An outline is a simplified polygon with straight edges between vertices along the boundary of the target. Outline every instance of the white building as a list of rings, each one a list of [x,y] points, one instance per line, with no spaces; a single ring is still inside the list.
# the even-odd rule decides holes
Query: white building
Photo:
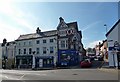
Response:
[[[108,43],[108,56],[109,66],[111,67],[118,66],[117,54],[116,53],[114,49],[114,44],[116,41],[120,43],[120,18],[115,24],[108,32],[106,35]]]
[[[27,64],[27,68],[29,68],[33,67],[34,64],[34,67],[44,67],[42,66],[46,67],[50,65],[49,64],[53,65],[54,62],[54,66],[56,64],[57,56],[57,30],[48,31],[44,32],[40,32],[42,31],[38,28],[37,27],[36,33],[28,34],[24,35],[20,35],[20,36],[16,41],[16,64],[18,68],[18,66],[25,67],[25,69]]]
[[[6,42],[4,45],[2,42],[2,57],[3,61],[2,61],[4,66],[6,67],[4,68],[13,68],[11,67],[15,65],[14,64],[15,52],[15,45],[16,45],[14,41],[10,41],[12,42]]]
[[[63,58],[61,56],[64,51],[64,56],[66,53],[66,55],[69,60],[68,62],[71,62],[71,65],[76,63],[77,64],[76,62],[80,62],[77,60],[80,59],[82,60],[81,54],[83,53],[83,45],[81,39],[82,39],[82,35],[81,31],[78,30],[78,27],[77,22],[74,22],[66,23],[62,17],[59,18],[59,23],[56,30],[47,31],[43,32],[38,27],[35,33],[20,35],[17,40],[16,38],[14,45],[13,42],[8,42],[7,44],[4,40],[5,45],[2,48],[2,52],[3,56],[5,56],[9,59],[14,57],[15,61],[15,66],[18,68],[35,68],[48,67],[52,67],[57,64],[58,64],[59,59]],[[8,65],[12,65],[14,63],[12,63]],[[64,60],[65,59],[61,60],[64,61]],[[8,60],[6,61],[10,62]],[[65,56],[64,58],[66,58]]]
[[[0,42],[0,68],[2,68],[2,47]]]

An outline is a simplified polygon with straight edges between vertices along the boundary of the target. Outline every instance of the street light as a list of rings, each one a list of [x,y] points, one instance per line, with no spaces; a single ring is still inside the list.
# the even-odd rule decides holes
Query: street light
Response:
[[[107,32],[107,24],[104,24],[104,26],[106,29],[106,34]]]

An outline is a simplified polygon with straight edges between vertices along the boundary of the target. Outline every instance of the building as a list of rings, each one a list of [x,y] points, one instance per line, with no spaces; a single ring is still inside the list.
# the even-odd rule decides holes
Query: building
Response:
[[[71,66],[76,65],[82,60],[84,52],[83,45],[81,39],[82,39],[82,35],[81,31],[78,30],[78,27],[77,22],[74,22],[66,23],[62,17],[59,18],[59,23],[57,27],[58,37],[58,62],[57,62],[59,66]]]
[[[107,62],[108,62],[108,45],[107,40],[103,40],[102,44],[101,45],[100,52],[103,57],[104,57],[104,61]]]
[[[100,53],[101,43],[99,41],[99,44],[95,46],[96,54],[96,56],[102,55]]]
[[[0,42],[0,68],[2,68],[2,47]]]
[[[20,36],[16,41],[16,64],[17,68],[33,68],[48,67],[52,66],[56,64],[57,56],[57,30],[48,31],[42,32],[41,31],[39,28],[39,26],[36,31],[36,33],[33,33],[24,35],[20,35]]]
[[[111,29],[107,32],[106,37],[107,37],[107,42],[108,42],[108,61],[109,61],[109,65],[110,67],[115,67],[118,66],[118,62],[120,62],[120,58],[119,59],[115,49],[115,45],[117,41],[117,43],[120,43],[120,19],[116,22]],[[120,57],[120,56],[119,57]],[[119,61],[118,60],[119,60]]]
[[[14,64],[15,60],[14,62],[15,54],[15,45],[16,45],[14,41],[9,42],[5,41],[7,42],[4,42],[6,39],[4,39],[2,44],[2,60],[3,58],[2,62],[3,68],[7,68],[10,69],[14,67],[15,63]]]
[[[15,66],[17,68],[41,68],[46,67],[44,68],[51,67],[64,65],[69,66],[78,65],[81,60],[82,60],[82,56],[85,55],[85,50],[83,47],[82,40],[81,42],[82,36],[82,32],[78,30],[78,27],[77,22],[74,22],[66,23],[62,17],[60,17],[59,20],[59,24],[57,25],[57,29],[55,30],[46,31],[42,32],[39,27],[37,28],[35,33],[33,33],[21,35],[14,41],[12,42],[7,42],[5,38],[3,41],[2,48],[2,53],[4,61],[3,61],[5,68],[7,68],[11,66]],[[13,62],[14,60],[14,64]]]

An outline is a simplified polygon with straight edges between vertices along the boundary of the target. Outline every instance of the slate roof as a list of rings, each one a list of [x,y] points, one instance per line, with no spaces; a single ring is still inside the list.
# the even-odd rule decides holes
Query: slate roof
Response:
[[[65,23],[69,29],[70,28],[72,27],[73,29],[73,27],[77,29],[78,30],[77,22],[72,22],[68,23]],[[59,28],[62,23],[58,25],[57,29],[59,29]]]
[[[57,35],[57,30],[53,30],[49,31],[41,32],[38,34],[39,33],[34,33],[22,35],[20,35],[16,41],[23,40],[33,39],[45,37],[48,37]]]
[[[117,24],[113,25],[113,27],[107,32],[106,37],[110,34],[113,29],[119,24],[120,20],[120,19],[115,23]]]
[[[50,30],[52,31],[47,31],[38,33],[34,33],[22,35],[20,35],[16,41],[25,40],[31,39],[35,39],[44,37],[48,37],[57,35],[57,30]],[[78,30],[77,22],[72,22],[65,24],[69,27],[73,27],[77,29]],[[82,36],[81,32],[79,30],[80,35]]]
[[[78,30],[77,22],[71,22],[66,24],[68,25],[66,26],[70,27],[71,27],[71,26],[76,28]]]

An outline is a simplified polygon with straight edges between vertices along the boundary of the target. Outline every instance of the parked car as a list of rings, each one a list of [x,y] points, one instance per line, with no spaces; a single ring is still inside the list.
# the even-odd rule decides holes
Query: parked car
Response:
[[[81,68],[88,68],[92,66],[92,64],[90,60],[91,59],[86,59],[80,63]]]
[[[95,56],[89,56],[91,62],[92,61],[95,59]]]
[[[98,61],[103,61],[103,56],[99,56],[101,55],[97,56]]]

